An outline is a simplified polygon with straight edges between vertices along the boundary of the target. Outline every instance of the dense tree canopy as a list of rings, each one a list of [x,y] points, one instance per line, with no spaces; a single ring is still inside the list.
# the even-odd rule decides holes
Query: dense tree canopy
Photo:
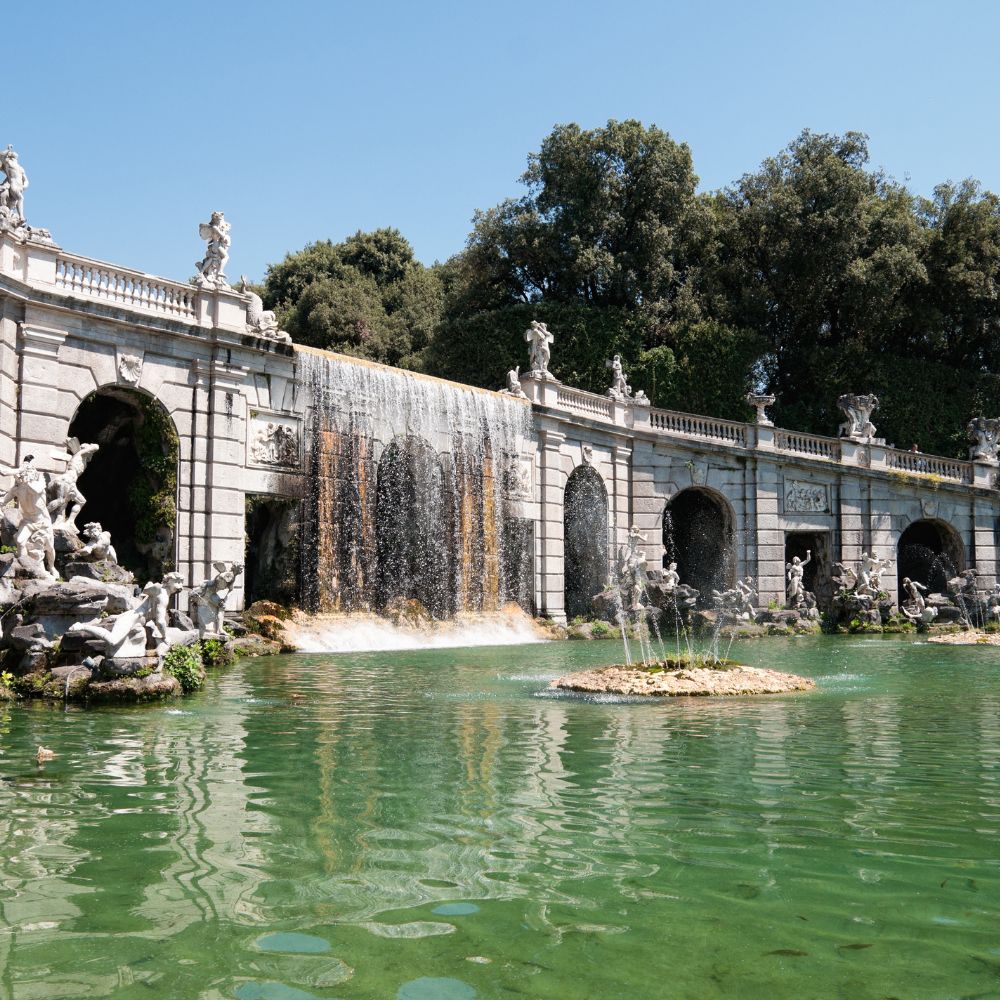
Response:
[[[742,419],[750,415],[743,398],[749,388],[773,390],[780,398],[773,415],[786,426],[832,434],[840,420],[835,401],[842,392],[876,391],[883,405],[875,421],[890,440],[930,451],[962,454],[965,422],[975,413],[1000,413],[1000,200],[973,181],[940,185],[929,199],[917,196],[870,164],[867,138],[862,134],[824,135],[805,131],[785,149],[723,191],[699,194],[690,150],[653,125],[612,121],[595,130],[558,125],[528,159],[524,196],[477,213],[465,249],[443,265],[424,268],[398,230],[358,233],[341,243],[316,242],[269,269],[262,295],[297,340],[482,385],[500,386],[506,371],[526,356],[522,333],[533,317],[545,321],[556,334],[552,369],[563,381],[601,392],[609,383],[605,361],[620,352],[636,387],[643,387],[657,405]]]
[[[261,294],[267,307],[277,311],[279,319],[297,342],[397,365],[414,367],[418,353],[427,347],[441,319],[443,296],[440,274],[415,260],[411,246],[396,229],[382,229],[369,233],[359,232],[336,245],[328,241],[314,243],[269,268]]]

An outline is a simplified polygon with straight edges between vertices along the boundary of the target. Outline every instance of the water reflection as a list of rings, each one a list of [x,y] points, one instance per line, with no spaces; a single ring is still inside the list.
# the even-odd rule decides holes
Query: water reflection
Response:
[[[993,691],[997,656],[897,643],[805,642],[748,645],[749,660],[811,673],[821,682],[815,695],[749,700],[613,705],[533,698],[546,676],[617,653],[610,643],[332,658],[283,658],[242,665],[182,707],[74,712],[29,707],[2,714],[0,982],[11,997],[127,996],[137,983],[176,996],[228,997],[285,989],[316,995],[393,996],[409,982],[454,979],[487,996],[566,997],[585,971],[593,996],[657,996],[667,975],[679,995],[728,996],[819,995],[896,996],[907,981],[948,982],[950,992],[982,992],[999,911],[994,845],[999,821],[1000,702]],[[31,758],[39,742],[60,754],[41,769]]]

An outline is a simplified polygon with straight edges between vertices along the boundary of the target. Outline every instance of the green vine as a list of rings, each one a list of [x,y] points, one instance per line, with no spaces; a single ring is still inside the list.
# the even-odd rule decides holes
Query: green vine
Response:
[[[176,498],[179,443],[170,420],[154,401],[143,398],[138,403],[143,417],[136,428],[135,445],[144,474],[136,478],[129,490],[129,505],[135,517],[135,540],[143,545],[153,544],[161,527],[166,527],[173,533],[176,523]]]

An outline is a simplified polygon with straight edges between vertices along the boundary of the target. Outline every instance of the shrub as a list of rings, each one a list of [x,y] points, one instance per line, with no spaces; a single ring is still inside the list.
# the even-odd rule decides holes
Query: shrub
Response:
[[[228,644],[220,638],[207,638],[201,641],[201,660],[206,667],[213,668],[227,666],[233,663],[236,657]]]
[[[595,639],[605,639],[614,636],[614,631],[609,624],[601,620],[598,620],[593,623],[591,630],[592,637]]]
[[[180,684],[184,693],[190,693],[199,689],[203,684],[205,677],[205,672],[197,646],[184,646],[178,645],[171,648],[167,653],[164,659],[164,667],[165,671],[175,677]]]

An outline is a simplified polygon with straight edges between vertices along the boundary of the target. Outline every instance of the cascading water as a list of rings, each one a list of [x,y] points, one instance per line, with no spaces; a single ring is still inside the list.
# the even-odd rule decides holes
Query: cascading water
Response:
[[[495,613],[527,589],[518,576],[530,562],[521,550],[530,534],[513,514],[509,498],[531,427],[530,406],[518,400],[349,358],[299,348],[299,382],[311,402],[311,434],[303,554],[303,606],[312,612],[364,612],[440,620],[468,613]]]

